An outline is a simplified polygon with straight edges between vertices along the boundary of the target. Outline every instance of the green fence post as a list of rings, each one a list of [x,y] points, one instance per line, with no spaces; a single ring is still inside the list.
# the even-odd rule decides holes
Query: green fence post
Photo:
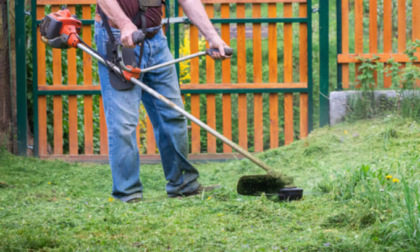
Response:
[[[308,50],[307,54],[308,62],[308,133],[310,133],[313,129],[314,122],[313,121],[313,106],[314,108],[313,99],[313,76],[312,71],[313,73],[312,64],[312,11],[312,2],[313,1],[309,0],[307,2],[307,38]]]
[[[341,54],[342,52],[342,17],[341,13],[342,9],[342,0],[336,0],[336,14],[337,34],[337,55]],[[336,90],[340,91],[340,90],[344,89],[342,87],[342,65],[337,62],[337,86]]]
[[[26,75],[25,44],[26,40],[25,35],[25,0],[15,0],[15,34],[16,56],[16,82],[17,80],[16,88],[17,116],[17,139],[18,155],[26,156],[27,152],[27,94]]]
[[[329,124],[329,15],[329,6],[328,0],[320,0],[319,7],[319,24],[320,30],[319,34],[320,52],[320,97],[320,122],[319,120],[320,127],[322,127]]]

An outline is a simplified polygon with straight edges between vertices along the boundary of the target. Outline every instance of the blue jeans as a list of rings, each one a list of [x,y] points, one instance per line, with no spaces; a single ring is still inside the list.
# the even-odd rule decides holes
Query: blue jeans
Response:
[[[124,201],[142,197],[142,185],[140,179],[140,160],[136,137],[136,129],[139,119],[139,111],[140,101],[142,101],[152,123],[157,144],[161,157],[164,172],[167,182],[166,189],[168,196],[175,196],[189,193],[197,189],[199,185],[197,181],[199,174],[187,159],[188,149],[188,143],[187,124],[185,116],[174,110],[142,90],[139,86],[135,86],[131,89],[123,91],[118,91],[112,88],[109,81],[108,69],[103,65],[99,63],[99,75],[108,131],[109,159],[112,173],[113,185],[112,195],[119,200]],[[158,92],[182,108],[183,102],[181,96],[175,67],[173,65],[142,74],[139,79],[144,83]],[[161,29],[154,37],[145,41],[143,56],[141,62],[141,68],[147,67],[173,60],[172,56],[168,47],[166,38]],[[106,58],[106,42],[110,39],[102,23],[95,22],[95,38],[98,52]],[[113,35],[119,40],[120,30],[112,28]],[[137,45],[134,52],[139,59],[140,49]]]

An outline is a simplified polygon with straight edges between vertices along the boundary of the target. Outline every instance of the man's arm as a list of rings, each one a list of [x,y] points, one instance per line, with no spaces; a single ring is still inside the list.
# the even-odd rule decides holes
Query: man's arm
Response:
[[[132,22],[125,14],[121,8],[116,0],[98,0],[97,2],[101,9],[110,20],[120,29],[121,33],[121,41],[124,47],[128,47],[133,48],[134,46],[132,39],[132,33],[138,30],[138,29]]]
[[[217,33],[209,19],[200,0],[179,0],[179,2],[187,16],[192,22],[200,31],[204,36],[209,43],[210,48],[219,49],[220,53],[214,53],[211,58],[217,59],[221,59],[230,58],[225,55],[224,47],[228,47],[224,41],[220,37]]]

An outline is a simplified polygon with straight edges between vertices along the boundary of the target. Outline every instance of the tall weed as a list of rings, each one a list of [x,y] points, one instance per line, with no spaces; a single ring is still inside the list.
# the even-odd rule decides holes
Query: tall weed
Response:
[[[350,98],[349,107],[350,112],[348,118],[350,120],[355,120],[366,119],[381,116],[391,113],[416,120],[420,120],[420,92],[417,87],[420,79],[420,72],[418,68],[414,63],[417,59],[415,53],[420,46],[420,39],[413,42],[408,42],[405,53],[409,59],[409,63],[398,63],[391,59],[387,62],[386,67],[379,61],[379,57],[373,57],[368,59],[364,58],[359,58],[361,63],[358,69],[358,75],[357,79],[361,94]],[[392,78],[392,89],[397,91],[397,96],[393,98],[382,96],[375,96],[375,91],[378,90],[375,74],[378,76],[386,74]]]
[[[375,231],[369,235],[382,237],[380,243],[387,244],[398,243],[402,248],[408,246],[420,246],[420,190],[419,181],[408,181],[405,179],[393,177],[383,168],[373,168],[369,165],[363,165],[356,169],[349,167],[343,170],[336,170],[329,174],[324,174],[324,179],[319,183],[318,188],[324,193],[329,193],[334,201],[343,202],[349,202],[353,205],[364,205],[369,212],[357,217],[357,213],[348,213],[347,218],[360,223],[352,223],[353,226],[365,226],[366,222],[371,225],[376,224],[378,231]],[[410,169],[417,166],[411,161],[416,162],[413,158],[409,163],[410,168],[404,171],[406,178],[412,178],[416,173],[415,169]],[[401,163],[395,164],[400,167],[405,166]]]

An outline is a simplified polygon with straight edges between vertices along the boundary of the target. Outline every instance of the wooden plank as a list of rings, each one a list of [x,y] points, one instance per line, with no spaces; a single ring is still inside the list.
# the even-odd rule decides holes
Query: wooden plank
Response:
[[[348,0],[342,0],[342,15],[341,13],[342,19],[342,53],[344,54],[348,54],[349,52],[349,5]],[[343,89],[348,89],[349,87],[349,65],[347,64],[342,64],[342,85]]]
[[[85,136],[84,138],[85,150],[85,154],[93,154],[94,145],[93,144],[93,100],[91,95],[84,95],[84,127],[85,125],[84,132]],[[92,85],[92,58],[88,53],[83,53],[83,73],[84,85]],[[84,42],[90,45],[92,44],[91,25],[83,25],[82,28],[83,38]],[[91,7],[88,5],[84,5],[82,8],[82,19],[91,19]]]
[[[300,93],[299,99],[300,109],[300,139],[306,138],[308,135],[308,94],[306,93]]]
[[[109,155],[60,155],[54,156],[44,155],[39,157],[40,159],[47,160],[60,160],[68,162],[86,162],[93,163],[91,162],[102,163],[109,163]],[[239,154],[235,153],[226,154],[220,153],[215,154],[190,154],[188,157],[189,160],[193,162],[196,161],[200,162],[207,161],[216,161],[239,160],[245,158]],[[141,164],[157,164],[161,163],[161,158],[159,154],[145,154],[141,156]]]
[[[397,6],[398,14],[398,53],[404,53],[404,52],[406,48],[406,0],[398,0],[398,8]],[[406,64],[402,63],[401,64],[400,69],[404,69]]]
[[[39,145],[38,144],[39,151],[39,155],[48,155],[47,125],[46,99],[46,96],[38,96],[38,127]],[[46,85],[46,49],[45,44],[41,41],[40,30],[39,25],[37,28],[37,58],[36,56],[37,64],[37,74],[38,78],[37,79],[38,85]],[[37,6],[36,11],[37,18],[40,19],[45,16],[45,11],[44,6]]]
[[[100,112],[99,110],[100,124],[100,154],[103,155],[107,155],[108,153],[108,137],[107,131],[105,113],[104,111],[103,100],[101,96],[99,99]]]
[[[238,3],[236,4],[255,3],[260,3],[258,4],[265,3],[305,3],[308,1],[306,0],[201,0],[202,3],[207,4],[217,4],[217,3],[221,4]]]
[[[413,31],[412,36],[413,41],[417,40],[415,39],[420,39],[420,15],[413,15],[412,24],[413,27],[412,30]],[[413,1],[413,13],[420,13],[420,1]],[[420,80],[417,80],[416,82],[416,86],[419,87],[420,87]],[[420,68],[420,63],[415,63],[414,65]],[[416,53],[420,53],[420,48],[418,48]],[[416,57],[419,59],[420,59],[420,57]]]
[[[77,99],[77,95],[71,95],[68,97],[69,109],[68,119],[69,129],[69,155],[78,155],[78,118]],[[67,70],[68,76],[68,87],[72,86],[77,85],[77,75],[76,52],[76,48],[71,48],[67,50],[67,62],[68,72]],[[67,6],[71,13],[76,13],[76,9],[74,5],[70,5],[72,6]]]
[[[284,83],[293,82],[293,31],[292,24],[285,23],[284,26]],[[285,93],[284,98],[284,118],[285,124],[284,128],[285,140],[285,146],[293,142],[294,135],[293,128],[293,93]],[[288,3],[284,5],[284,17],[292,17],[293,13],[292,4]]]
[[[355,0],[355,53],[363,53],[363,0]],[[358,79],[359,71],[358,71],[360,64],[356,62],[355,69],[355,79],[356,87],[360,89],[360,82]]]
[[[339,54],[338,57],[338,62],[341,63],[352,63],[361,62],[360,58],[361,59],[371,59],[374,57],[380,57],[376,60],[379,62],[386,62],[391,59],[392,59],[396,62],[400,62],[405,63],[410,61],[407,55],[402,53],[380,53],[378,54],[370,53],[368,54]],[[416,62],[420,62],[420,53],[415,53],[414,55],[418,57],[418,58]]]
[[[392,0],[384,0],[383,4],[384,6],[384,18],[384,40],[383,38],[384,44],[384,53],[392,53],[392,4]],[[390,71],[385,71],[384,74],[384,87],[386,88],[390,88],[392,84],[392,77],[387,75],[389,75]],[[391,65],[385,63],[384,65],[385,69]]]
[[[263,151],[263,99],[262,94],[254,94],[254,148],[255,152],[259,152]],[[261,28],[261,24],[253,24],[253,57],[254,83],[262,83],[262,57]],[[252,17],[257,18],[261,17],[261,4],[252,4]]]
[[[278,58],[277,49],[277,23],[268,23],[268,32],[269,62],[269,83],[278,83],[278,73],[277,69],[278,67],[277,56]],[[269,105],[270,127],[270,148],[277,148],[279,145],[279,124],[278,101],[278,93],[270,93],[269,96]],[[268,17],[273,18],[277,16],[276,10],[277,12],[276,4],[268,4]]]
[[[307,82],[308,76],[308,62],[307,64],[308,59],[307,52],[308,48],[307,37],[307,24],[302,22],[299,26],[299,78],[301,82]],[[308,93],[300,93],[300,137],[301,139],[305,138],[308,134]],[[299,4],[299,17],[307,17],[307,4]]]
[[[141,154],[140,148],[141,150],[140,134],[141,126],[140,128],[140,123],[138,120],[137,124],[135,132],[136,130],[136,139],[137,147],[139,151],[139,154]],[[140,113],[140,108],[139,111]]]
[[[53,116],[54,142],[53,151],[55,155],[63,154],[63,132],[62,101],[62,97],[58,95],[53,97],[53,112],[54,118]],[[61,51],[60,49],[56,49],[52,48],[53,62],[53,85],[61,85],[62,79],[62,70]],[[61,8],[58,6],[51,6],[52,13],[57,11]]]
[[[369,0],[369,52],[372,53],[377,53],[377,48],[378,42],[377,38],[378,34],[377,17],[377,0]],[[375,86],[377,86],[377,73],[375,70],[374,74]]]
[[[191,144],[192,150],[191,148],[192,153],[201,153],[200,138],[200,127],[194,123],[192,123],[191,136]],[[191,54],[195,53],[199,51],[198,42],[199,44],[198,28],[192,25],[190,27],[190,52]],[[190,67],[191,75],[190,73],[191,79],[191,84],[198,86],[199,82],[199,58],[195,58],[191,60]],[[191,94],[191,114],[197,118],[200,118],[200,96],[197,94]]]
[[[147,150],[147,154],[155,154],[156,152],[156,140],[155,142],[153,127],[149,117],[147,115],[146,120],[146,138]]]
[[[232,138],[232,113],[231,94],[222,94],[223,118],[223,135],[227,138],[231,140]],[[231,83],[231,63],[230,58],[226,60],[222,61],[222,83]],[[230,43],[230,24],[221,24],[221,37],[229,47]],[[229,18],[230,14],[230,9],[229,4],[221,4],[221,18]],[[223,153],[232,153],[232,148],[224,143],[223,148]]]
[[[38,91],[100,91],[100,85],[94,85],[96,86],[90,85],[73,85],[75,84],[70,85],[70,82],[68,86],[64,85],[51,86],[49,85],[39,85],[38,87]]]
[[[237,78],[239,83],[245,83],[247,82],[246,78],[247,74],[246,65],[246,37],[245,24],[237,24]],[[239,145],[246,150],[248,149],[247,116],[247,94],[238,94],[238,135]],[[236,8],[236,12],[237,18],[245,18],[245,4],[237,4]]]
[[[239,84],[232,83],[216,84],[212,83],[196,85],[191,85],[185,84],[180,86],[181,90],[188,90],[193,91],[197,90],[201,91],[222,90],[247,89],[257,89],[266,90],[263,92],[270,92],[270,89],[281,89],[308,88],[307,83],[299,82],[295,82],[293,83],[269,83],[265,84],[259,83],[248,84],[246,83],[237,83]],[[39,91],[100,91],[100,85],[85,86],[81,85],[67,86],[59,86],[41,85],[37,87]],[[348,60],[351,62],[358,59],[352,55],[339,55],[339,60]],[[395,54],[399,60],[399,58],[408,60],[407,56]],[[246,81],[246,78],[240,77],[241,81]],[[385,58],[390,58],[388,57],[382,56]],[[374,55],[366,54],[372,56]]]
[[[206,94],[207,102],[207,123],[211,128],[216,129],[216,98],[215,94]],[[207,83],[215,83],[215,64],[211,57],[206,56],[206,79]],[[216,138],[211,134],[207,132],[207,153],[216,153],[217,146],[216,143]],[[206,4],[205,9],[209,18],[214,18],[214,4]],[[207,49],[209,46],[208,41],[207,43]]]
[[[66,5],[71,3],[73,5],[89,5],[96,4],[96,0],[71,0],[73,1],[65,0],[37,0],[37,5]],[[53,12],[55,12],[54,10]]]
[[[304,3],[308,1],[306,0],[202,0],[200,1],[204,4],[225,3],[227,4],[230,3]],[[69,4],[69,0],[37,0],[37,5],[62,5]],[[96,0],[74,0],[70,2],[73,4],[96,4]]]

